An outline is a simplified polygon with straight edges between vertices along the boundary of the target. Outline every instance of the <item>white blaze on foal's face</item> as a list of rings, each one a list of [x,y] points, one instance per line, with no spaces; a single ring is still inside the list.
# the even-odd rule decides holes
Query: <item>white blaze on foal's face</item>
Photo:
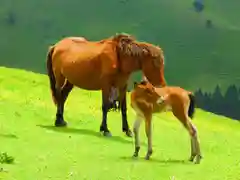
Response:
[[[162,96],[161,96],[157,99],[156,103],[158,104],[162,104],[163,102],[164,101]]]

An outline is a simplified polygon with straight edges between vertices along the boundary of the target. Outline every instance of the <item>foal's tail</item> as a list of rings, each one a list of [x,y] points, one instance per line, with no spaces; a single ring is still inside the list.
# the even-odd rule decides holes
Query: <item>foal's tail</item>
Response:
[[[192,119],[194,115],[195,111],[195,102],[196,104],[195,100],[195,96],[191,93],[188,94],[190,101],[190,103],[188,111],[188,116]]]
[[[52,65],[52,55],[54,51],[54,46],[53,46],[49,47],[49,49],[47,55],[47,71],[49,78],[50,84],[52,95],[52,97],[54,104],[57,104],[56,97],[56,87],[55,89],[56,80],[53,72]]]

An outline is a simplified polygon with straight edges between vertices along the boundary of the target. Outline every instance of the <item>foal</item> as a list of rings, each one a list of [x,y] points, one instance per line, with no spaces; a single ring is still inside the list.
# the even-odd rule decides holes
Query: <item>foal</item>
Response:
[[[199,164],[202,157],[200,150],[200,146],[197,134],[197,129],[192,123],[190,118],[193,118],[195,108],[194,95],[190,92],[183,89],[179,87],[167,87],[157,88],[153,86],[153,85],[146,81],[142,81],[141,83],[134,83],[134,89],[131,93],[131,105],[134,110],[136,114],[136,119],[134,123],[135,151],[133,157],[137,157],[140,149],[139,131],[140,125],[143,120],[145,121],[145,132],[148,139],[148,150],[145,159],[149,160],[152,153],[152,117],[153,113],[159,113],[163,111],[169,111],[171,110],[175,117],[180,121],[190,134],[191,140],[191,155],[188,161],[194,161],[195,158],[195,164]]]

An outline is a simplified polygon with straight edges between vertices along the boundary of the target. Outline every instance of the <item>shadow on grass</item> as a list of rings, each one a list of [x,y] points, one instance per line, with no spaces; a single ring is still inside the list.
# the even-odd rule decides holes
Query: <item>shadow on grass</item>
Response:
[[[10,138],[17,139],[18,137],[16,135],[12,134],[0,134],[0,137],[6,138]]]
[[[121,143],[126,144],[133,144],[133,142],[131,138],[128,138],[131,140],[127,140],[121,137],[117,136],[108,137],[104,137],[100,132],[92,131],[94,130],[85,129],[81,129],[66,127],[58,127],[52,126],[40,125],[36,125],[39,127],[50,130],[63,133],[78,134],[90,136],[92,136],[104,139]]]
[[[137,163],[137,161],[141,162],[145,162],[148,163],[146,162],[153,163],[159,163],[164,165],[165,163],[165,165],[170,164],[187,164],[191,163],[187,160],[183,160],[173,159],[163,160],[152,158],[149,160],[145,160],[145,158],[144,157],[140,157],[136,158],[131,156],[123,156],[125,157],[120,157],[121,160],[134,162],[136,161]]]

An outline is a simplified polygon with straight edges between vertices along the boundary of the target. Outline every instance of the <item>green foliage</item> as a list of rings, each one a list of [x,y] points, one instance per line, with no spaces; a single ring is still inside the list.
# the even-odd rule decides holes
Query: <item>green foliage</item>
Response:
[[[0,117],[1,123],[0,140],[1,151],[7,152],[17,158],[17,163],[13,166],[1,165],[3,169],[7,169],[7,173],[0,172],[0,179],[7,180],[26,180],[39,179],[43,180],[48,179],[54,180],[65,179],[89,179],[93,180],[122,179],[150,180],[155,179],[170,179],[174,176],[176,180],[201,180],[206,179],[217,180],[222,179],[235,180],[240,177],[239,162],[240,146],[239,140],[240,136],[240,123],[227,118],[214,115],[197,109],[193,122],[197,127],[200,139],[201,147],[204,158],[201,164],[195,165],[187,161],[190,154],[190,141],[188,133],[184,128],[174,117],[171,113],[164,113],[154,116],[153,131],[153,153],[152,160],[148,161],[143,160],[146,150],[146,139],[144,131],[144,124],[142,124],[140,138],[141,138],[142,146],[139,159],[135,160],[131,158],[134,148],[133,142],[132,138],[127,138],[121,130],[121,117],[119,113],[112,112],[108,114],[108,125],[113,134],[112,138],[106,138],[100,135],[99,130],[101,119],[101,96],[100,92],[93,92],[76,89],[75,88],[68,98],[65,110],[65,120],[69,123],[67,128],[57,128],[53,127],[56,110],[51,98],[48,80],[46,76],[20,70],[9,69],[0,67]],[[128,114],[129,124],[131,128],[135,117],[128,100]]]
[[[1,36],[0,47],[0,65],[22,68],[38,72],[45,73],[45,63],[46,53],[49,45],[54,43],[64,36],[83,36],[90,40],[99,40],[112,35],[117,32],[125,32],[133,34],[140,40],[148,41],[161,46],[165,52],[166,60],[166,78],[171,85],[179,85],[188,88],[192,90],[201,87],[205,90],[209,90],[213,91],[217,83],[226,89],[228,85],[237,83],[239,78],[239,62],[238,43],[240,40],[240,29],[239,12],[240,1],[221,1],[214,0],[205,2],[205,8],[203,12],[199,13],[195,13],[192,3],[188,0],[177,1],[161,0],[117,0],[105,1],[93,0],[83,1],[73,0],[69,1],[61,0],[43,0],[39,1],[25,0],[0,0],[0,22],[1,26],[0,31]],[[205,27],[206,20],[211,20],[215,27],[209,29]],[[140,76],[132,76],[138,79]]]
[[[3,153],[0,153],[0,163],[2,164],[6,163],[4,164],[12,164],[14,161],[14,157],[10,156],[5,152],[1,152]]]

